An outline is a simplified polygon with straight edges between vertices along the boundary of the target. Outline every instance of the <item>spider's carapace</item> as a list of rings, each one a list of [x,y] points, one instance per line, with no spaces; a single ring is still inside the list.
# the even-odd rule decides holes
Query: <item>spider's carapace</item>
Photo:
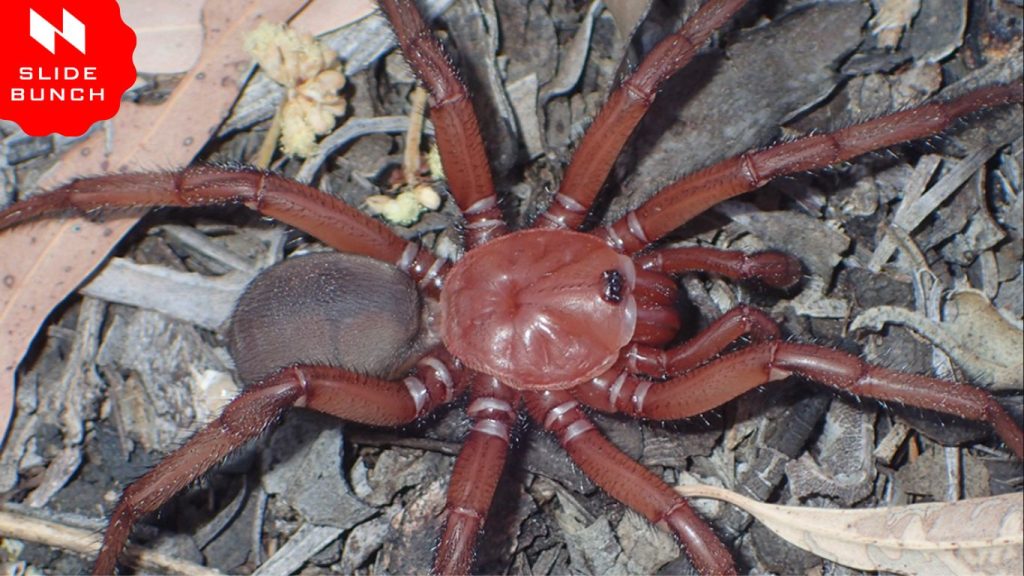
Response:
[[[441,297],[441,336],[447,348],[470,368],[496,377],[508,385],[523,390],[567,389],[607,371],[617,360],[621,349],[632,339],[636,327],[637,305],[633,293],[636,275],[633,261],[594,236],[571,231],[533,229],[502,236],[466,254],[449,273]]]

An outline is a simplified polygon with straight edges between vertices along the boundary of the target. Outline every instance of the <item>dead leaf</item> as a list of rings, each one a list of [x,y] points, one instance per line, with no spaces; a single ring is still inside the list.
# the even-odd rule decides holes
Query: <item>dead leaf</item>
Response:
[[[687,498],[704,497],[727,501],[745,510],[782,538],[796,546],[843,565],[861,570],[930,575],[1020,574],[1024,569],[1024,498],[1018,493],[952,502],[918,504],[878,509],[824,509],[771,505],[752,500],[730,491],[709,486],[679,486],[676,491]]]
[[[123,20],[136,32],[137,46],[134,56],[134,64],[139,73],[156,74],[176,74],[186,72],[197,62],[203,45],[202,8],[205,0],[179,0],[175,2],[154,2],[150,0],[120,0]],[[375,5],[372,0],[312,0],[292,19],[292,28],[315,35],[319,35],[365,17],[374,11]]]
[[[315,36],[341,27],[361,19],[377,10],[375,0],[313,0],[290,21],[291,27],[302,32],[307,32]]]
[[[872,33],[879,37],[879,44],[888,49],[895,48],[899,43],[905,29],[909,26],[920,10],[920,0],[872,0],[876,8],[876,13],[869,23]]]
[[[163,104],[147,107],[124,102],[119,113],[101,130],[74,146],[39,182],[40,189],[51,188],[77,176],[158,167],[172,168],[189,164],[223,120],[237,96],[250,59],[242,47],[242,36],[261,19],[285,20],[303,5],[305,0],[209,0],[202,15],[206,26],[203,52],[198,63]],[[105,259],[109,251],[136,222],[136,218],[122,217],[103,223],[76,218],[39,221],[0,234],[0,253],[18,255],[0,264],[0,426],[0,445],[12,414],[15,371],[36,332],[53,308],[79,285]]]
[[[943,306],[943,323],[936,322],[921,313],[894,306],[877,306],[862,312],[850,325],[851,330],[868,329],[878,331],[887,323],[903,325],[913,330],[940,348],[961,368],[971,380],[995,390],[1021,390],[1024,385],[1024,361],[1020,355],[1024,345],[1024,333],[1006,320],[983,293],[976,290],[958,290],[950,295]]]
[[[632,35],[639,25],[642,19],[646,17],[651,8],[651,0],[638,1],[634,0],[606,0],[605,4],[612,17],[618,31],[621,36],[627,38]]]
[[[179,0],[175,2],[153,2],[149,0],[121,0],[120,5],[123,20],[136,32],[137,46],[132,59],[138,73],[161,74],[175,74],[187,71],[195,64],[202,50],[203,40],[202,14],[203,0]]]

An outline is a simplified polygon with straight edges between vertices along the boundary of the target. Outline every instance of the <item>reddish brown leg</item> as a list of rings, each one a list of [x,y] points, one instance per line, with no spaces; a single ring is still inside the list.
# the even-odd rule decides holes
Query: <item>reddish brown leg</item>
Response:
[[[687,371],[712,359],[741,337],[749,335],[756,343],[780,338],[779,326],[763,311],[747,305],[739,305],[724,314],[694,337],[668,350],[634,343],[625,350],[623,357],[626,361],[619,371],[616,367],[592,382],[580,386],[573,393],[589,395],[601,390],[601,396],[607,398],[607,392],[624,372],[662,378]],[[615,411],[615,407],[603,408],[587,399],[586,403],[599,409]]]
[[[674,339],[682,326],[678,311],[678,287],[673,279],[665,275],[637,269],[635,285],[633,292],[637,302],[637,321],[633,341],[652,346],[662,347]]]
[[[339,251],[366,255],[385,262],[398,265],[428,289],[438,289],[444,274],[444,262],[436,259],[427,251],[398,237],[383,223],[320,191],[274,174],[256,169],[197,166],[176,172],[148,174],[121,174],[77,179],[53,191],[37,195],[0,211],[0,230],[49,214],[67,211],[87,212],[107,208],[128,208],[140,206],[169,206],[188,207],[238,203],[309,233]]]
[[[126,488],[112,514],[94,568],[94,574],[113,574],[120,554],[124,548],[132,528],[139,518],[156,511],[171,498],[237,449],[263,432],[290,407],[303,406],[351,421],[384,426],[405,424],[437,406],[451,400],[459,388],[449,370],[447,358],[427,356],[417,364],[416,374],[401,381],[387,381],[352,373],[338,368],[303,366],[288,368],[247,389],[227,406],[217,419],[205,426],[180,448],[168,456],[141,478]]]
[[[140,479],[126,488],[112,514],[93,570],[94,574],[114,574],[119,554],[123,551],[131,530],[138,519],[157,510],[173,496],[245,443],[259,435],[287,409],[293,406],[302,395],[302,389],[294,379],[279,378],[270,380],[247,389],[227,406],[220,416],[197,433],[183,446],[168,456]]]
[[[626,142],[653,102],[662,84],[689,63],[713,32],[725,24],[745,4],[747,0],[709,0],[675,33],[660,42],[629,77],[610,96],[579,144],[567,169],[559,189],[550,206],[537,221],[536,227],[577,229],[582,223]]]
[[[690,505],[656,476],[610,443],[589,421],[577,403],[566,390],[523,394],[524,401],[532,419],[554,434],[573,460],[587,476],[611,496],[643,515],[652,523],[671,531],[676,535],[694,566],[703,574],[735,574],[735,568],[730,554],[708,525],[693,510]]]
[[[1024,431],[990,394],[975,387],[914,374],[899,372],[867,364],[855,356],[818,346],[768,341],[722,357],[666,382],[652,383],[648,380],[629,375],[619,386],[613,406],[608,406],[608,391],[603,392],[604,400],[591,383],[587,385],[587,404],[593,400],[596,407],[659,420],[671,420],[689,417],[709,411],[758,386],[798,374],[844,392],[886,402],[895,402],[953,415],[965,419],[988,423],[1019,459],[1024,457]]]
[[[450,482],[445,511],[445,528],[439,544],[434,570],[436,574],[468,574],[472,566],[477,536],[481,532],[506,460],[510,439],[510,433],[516,422],[516,409],[519,399],[518,393],[492,377],[475,374],[467,413],[474,422],[456,461]]]
[[[629,213],[613,224],[598,231],[613,247],[628,254],[641,250],[712,206],[732,197],[757,189],[779,176],[821,168],[856,157],[870,151],[937,134],[948,128],[955,119],[979,110],[1024,101],[1024,84],[1019,80],[1011,84],[983,88],[946,102],[935,102],[885,116],[827,134],[812,135],[756,152],[749,152],[717,164],[684,178],[662,190],[637,210]]]
[[[429,93],[431,104],[430,114],[434,124],[436,140],[451,193],[467,221],[467,243],[470,248],[505,233],[505,224],[497,204],[490,167],[474,110],[467,90],[447,55],[424,21],[412,0],[379,0],[379,4],[390,22],[406,60]]]
[[[680,322],[676,305],[678,297],[676,283],[666,274],[676,274],[691,271],[713,272],[735,280],[756,279],[775,287],[784,288],[792,286],[799,280],[801,267],[797,260],[785,253],[773,251],[749,254],[738,251],[728,251],[712,248],[688,247],[657,250],[637,258],[636,284],[634,292],[638,305],[636,330],[633,339],[635,344],[659,348],[673,340],[679,332]]]
[[[446,352],[438,350],[418,360],[413,374],[401,380],[387,380],[350,372],[344,369],[319,366],[302,366],[291,369],[297,372],[305,389],[305,398],[299,401],[296,405],[332,415],[342,420],[377,426],[397,426],[408,423],[453,400],[466,387],[460,371]]]
[[[770,286],[783,289],[791,287],[799,281],[801,274],[801,263],[792,256],[783,252],[768,251],[751,254],[740,251],[731,251],[705,247],[681,247],[655,250],[636,259],[637,264],[644,270],[669,274],[677,274],[694,271],[709,272],[734,280],[758,280]]]

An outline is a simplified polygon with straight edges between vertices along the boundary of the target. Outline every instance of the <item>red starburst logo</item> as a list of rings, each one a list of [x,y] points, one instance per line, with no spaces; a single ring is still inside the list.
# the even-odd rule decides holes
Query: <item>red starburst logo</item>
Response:
[[[0,36],[0,50],[5,56],[0,63],[0,117],[16,122],[28,135],[41,136],[56,132],[68,136],[82,135],[95,122],[111,118],[119,109],[121,96],[134,82],[136,75],[132,57],[136,42],[135,34],[122,20],[116,0],[3,0],[0,4],[0,20],[5,30]]]

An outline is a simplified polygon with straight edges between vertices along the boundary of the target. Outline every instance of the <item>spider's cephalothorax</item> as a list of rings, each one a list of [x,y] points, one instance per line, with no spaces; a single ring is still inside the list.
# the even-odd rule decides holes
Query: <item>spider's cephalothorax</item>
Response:
[[[674,275],[695,270],[787,288],[798,281],[801,267],[793,257],[775,252],[750,254],[706,248],[665,248],[657,241],[711,206],[757,188],[779,176],[824,167],[876,149],[939,133],[964,114],[1023,101],[1021,81],[983,88],[951,100],[928,103],[833,132],[808,136],[728,159],[670,184],[641,206],[608,225],[585,233],[580,230],[620,151],[665,81],[688,63],[700,46],[744,5],[743,0],[708,0],[681,29],[660,43],[610,97],[577,148],[559,190],[531,229],[509,233],[498,209],[488,161],[467,90],[410,0],[379,0],[409,64],[431,95],[431,117],[453,200],[465,219],[465,256],[454,265],[397,236],[386,225],[317,190],[260,170],[198,166],[170,174],[113,175],[78,180],[0,211],[0,230],[49,213],[147,204],[183,206],[240,203],[307,232],[346,256],[314,255],[280,265],[257,280],[242,299],[234,316],[230,340],[246,389],[190,441],[125,490],[112,514],[94,570],[113,572],[134,523],[263,430],[291,407],[302,407],[370,425],[401,427],[462,396],[472,424],[452,473],[435,570],[441,574],[470,571],[476,539],[489,510],[520,411],[555,436],[578,467],[610,495],[677,536],[692,562],[705,574],[735,571],[729,552],[691,506],[657,476],[613,446],[591,422],[585,408],[659,420],[681,419],[706,412],[756,387],[797,374],[851,395],[907,404],[987,423],[1018,458],[1024,456],[1024,434],[993,396],[972,386],[881,368],[832,349],[780,340],[778,326],[767,314],[745,305],[727,312],[692,339],[668,347],[680,331]],[[731,350],[745,336],[751,344]]]
[[[633,337],[636,324],[637,305],[632,293],[636,271],[632,260],[615,251],[596,237],[569,231],[537,229],[511,233],[474,249],[459,261],[448,276],[441,297],[442,337],[448,350],[470,368],[500,379],[502,383],[520,390],[546,390],[570,388],[604,373],[617,361],[620,351]]]

